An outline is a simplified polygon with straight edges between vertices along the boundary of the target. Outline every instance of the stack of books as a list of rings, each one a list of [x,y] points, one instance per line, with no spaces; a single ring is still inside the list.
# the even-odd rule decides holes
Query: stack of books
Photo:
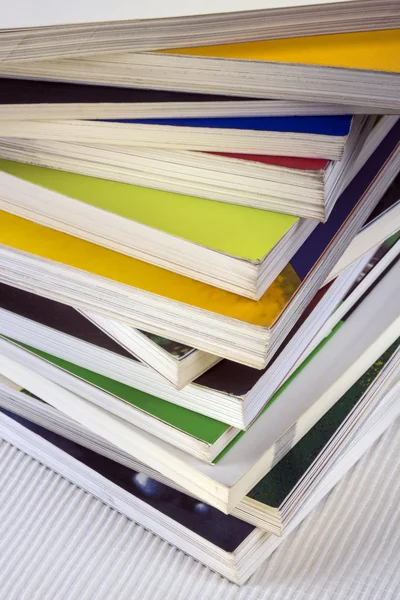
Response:
[[[119,2],[96,6],[80,1],[61,6],[44,1],[36,11],[25,0],[12,4],[0,21],[0,436],[235,583],[242,584],[400,414],[400,117],[400,17],[397,1],[359,0],[256,1],[171,4],[152,1],[138,7]]]

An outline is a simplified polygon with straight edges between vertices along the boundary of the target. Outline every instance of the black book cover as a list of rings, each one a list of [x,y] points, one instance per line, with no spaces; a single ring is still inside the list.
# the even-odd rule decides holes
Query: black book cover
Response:
[[[237,101],[237,98],[230,96],[222,96],[192,93],[176,92],[104,86],[105,85],[91,85],[75,83],[54,82],[35,80],[29,80],[6,78],[0,78],[0,105],[15,104],[39,104],[80,103],[84,104],[93,103],[152,103],[175,102],[208,102],[223,101],[228,102]],[[240,100],[249,100],[249,98],[243,98]]]

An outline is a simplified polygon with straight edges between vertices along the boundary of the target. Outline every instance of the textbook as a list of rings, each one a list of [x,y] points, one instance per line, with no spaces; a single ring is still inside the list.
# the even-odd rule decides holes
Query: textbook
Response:
[[[25,125],[21,124],[25,139],[11,138],[0,138],[0,158],[126,183],[219,201],[323,221],[327,219],[339,193],[339,188],[344,189],[348,170],[353,167],[362,149],[373,148],[372,140],[370,135],[373,124],[381,133],[387,126],[388,118],[376,123],[371,119],[355,117],[341,160],[336,162],[323,159],[305,159],[293,157],[224,153],[212,153],[146,148],[119,147],[99,144],[78,143],[73,142],[26,139]]]
[[[233,516],[229,516],[150,477],[140,470],[139,464],[46,404],[23,392],[9,380],[0,385],[0,433],[1,437],[86,490],[195,558],[236,583],[243,583],[265,559],[379,437],[398,415],[400,408],[400,388],[398,380],[399,353],[390,348],[379,359],[333,407],[333,423],[322,418],[309,433],[275,468],[261,483],[258,494],[268,498],[285,497],[288,504],[297,494],[297,502],[293,504],[282,537],[257,529]],[[288,473],[281,479],[281,468],[293,465],[293,474]],[[297,493],[307,486],[309,492],[299,500]],[[252,499],[248,497],[238,505],[245,505]],[[301,476],[308,464],[308,470]]]
[[[0,340],[0,373],[115,446],[172,481],[196,497],[226,513],[230,513],[237,504],[292,446],[296,444],[362,374],[400,336],[400,318],[398,296],[399,278],[386,275],[358,307],[310,359],[274,400],[270,403],[248,431],[213,465],[209,465],[179,450],[105,411],[36,373],[25,365],[27,352],[4,339]],[[323,371],[324,377],[317,376]]]
[[[0,281],[77,307],[124,321],[138,329],[166,337],[218,356],[260,368],[265,366],[268,354],[272,357],[329,273],[340,256],[355,236],[398,172],[400,152],[397,146],[399,125],[395,124],[337,201],[326,223],[318,225],[286,267],[257,302],[177,274],[51,229],[5,212],[1,212],[0,253]],[[227,244],[254,243],[255,235],[253,229],[245,239],[224,240]],[[243,208],[219,203],[214,203],[218,207]],[[207,231],[216,234],[211,226]],[[253,224],[259,224],[260,216]]]
[[[400,111],[400,84],[398,75],[400,71],[400,33],[393,20],[393,29],[331,35],[318,35],[275,40],[258,38],[255,42],[186,47],[160,52],[126,52],[41,61],[29,60],[21,62],[6,61],[0,64],[0,75],[10,77],[36,78],[126,87],[147,88],[187,92],[209,93],[265,99],[293,100],[374,107],[378,113],[385,114],[386,109]],[[362,11],[359,3],[358,12]]]
[[[183,4],[175,1],[166,3],[159,0],[151,0],[143,4],[123,2],[119,0],[112,3],[95,3],[88,0],[81,1],[73,0],[66,6],[57,6],[46,0],[34,6],[27,0],[18,0],[13,4],[9,4],[2,12],[0,23],[0,60],[18,61],[22,59],[47,58],[54,56],[79,56],[101,52],[115,52],[119,50],[144,50],[201,44],[225,43],[258,39],[365,30],[397,26],[399,22],[398,7],[395,0],[387,0],[383,8],[379,0],[281,0],[253,0],[247,3],[240,0],[205,0],[200,4],[191,0]]]
[[[33,138],[49,141],[73,141],[86,144],[105,144],[115,146],[119,149],[148,148],[171,150],[187,150],[207,152],[224,152],[228,149],[231,153],[258,154],[337,160],[342,157],[344,146],[348,137],[352,120],[350,115],[274,117],[228,117],[122,120],[118,121],[98,120],[29,121],[25,120],[11,121],[2,121],[2,136],[10,138]]]
[[[138,119],[157,118],[258,117],[276,117],[281,116],[374,114],[374,109],[352,105],[335,104],[284,100],[264,100],[229,96],[146,89],[125,88],[52,81],[0,78],[0,121],[9,120],[39,120],[49,121],[57,119]],[[386,114],[392,114],[387,108]]]

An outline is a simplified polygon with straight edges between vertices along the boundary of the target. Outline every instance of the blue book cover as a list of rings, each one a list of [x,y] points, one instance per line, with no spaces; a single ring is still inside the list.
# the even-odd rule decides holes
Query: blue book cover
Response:
[[[293,133],[327,135],[332,136],[345,136],[349,133],[352,120],[352,116],[344,115],[335,115],[333,116],[309,116],[287,117],[241,117],[205,118],[180,118],[158,119],[143,119],[113,120],[110,122],[126,123],[130,123],[184,127],[220,129],[230,129],[260,131],[289,132]]]
[[[374,177],[384,165],[400,141],[400,121],[398,121],[349,185],[340,196],[326,223],[319,224],[290,261],[298,276],[303,280],[337,233],[340,227],[348,217],[362,196],[367,190]]]

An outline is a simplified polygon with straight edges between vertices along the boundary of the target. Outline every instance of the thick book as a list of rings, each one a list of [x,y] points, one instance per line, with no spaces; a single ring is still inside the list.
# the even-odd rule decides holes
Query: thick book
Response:
[[[265,40],[248,43],[239,43],[180,48],[162,52],[146,53],[125,52],[70,59],[35,61],[32,55],[25,62],[3,61],[0,65],[0,75],[39,78],[61,81],[203,93],[228,94],[233,96],[266,99],[295,100],[375,107],[378,113],[385,114],[386,109],[399,111],[400,105],[399,85],[400,59],[400,40],[394,19],[392,29],[323,36],[318,35],[277,40]]]
[[[329,334],[341,319],[395,262],[400,253],[400,241],[392,237],[376,250],[359,260],[330,285],[325,285],[312,301],[270,366],[261,372],[242,367],[226,361],[178,393],[163,383],[155,372],[139,362],[126,350],[131,339],[135,341],[139,332],[132,330],[117,321],[109,320],[92,313],[87,317],[71,307],[7,285],[0,284],[0,333],[30,346],[113,380],[218,420],[240,428],[246,428],[296,365],[300,364],[325,336]],[[161,338],[161,343],[167,346],[181,348],[178,344]],[[157,370],[157,366],[152,360],[152,366]],[[340,309],[333,310],[340,304]]]
[[[339,198],[327,222],[318,225],[292,259],[257,302],[188,278],[32,222],[6,212],[0,213],[0,281],[36,293],[126,322],[144,331],[159,334],[207,352],[261,369],[278,348],[344,251],[397,174],[400,161],[399,139],[400,123],[396,123]],[[232,239],[220,238],[220,243],[226,243],[225,250],[237,244],[255,244],[255,230],[245,236]],[[221,224],[200,230],[201,235],[219,233]],[[222,208],[252,210],[232,205],[212,203]],[[220,269],[220,254],[211,264]],[[259,228],[261,210],[252,225]],[[180,227],[176,219],[170,218],[171,227]],[[247,265],[253,270],[254,262]]]
[[[232,516],[227,516],[213,508],[170,487],[162,480],[158,481],[141,470],[139,464],[113,447],[41,401],[22,392],[10,381],[0,382],[0,434],[2,438],[54,470],[203,563],[237,583],[243,583],[279,544],[379,437],[398,415],[400,410],[400,390],[398,379],[399,352],[390,353],[392,349],[385,352],[378,360],[335,405],[334,423],[327,423],[322,418],[303,440],[309,442],[306,448],[297,445],[263,482],[262,495],[268,498],[284,497],[289,501],[307,480],[309,492],[293,505],[282,537],[257,529]],[[286,475],[281,479],[279,469],[284,466]],[[243,501],[236,507],[240,509],[247,504]],[[301,479],[301,471],[308,467]]]
[[[86,54],[124,50],[140,51],[188,45],[236,42],[256,39],[325,34],[346,31],[355,31],[389,27],[395,27],[399,21],[396,0],[387,0],[384,7],[376,0],[276,0],[244,2],[240,0],[205,1],[200,4],[191,0],[183,3],[152,0],[144,4],[119,2],[107,3],[80,2],[74,0],[65,7],[42,1],[40,7],[31,5],[28,0],[19,0],[14,4],[9,4],[3,12],[0,21],[1,60],[18,61],[25,59],[76,56],[80,59]]]
[[[140,430],[48,380],[26,366],[27,352],[4,340],[0,340],[0,373],[62,412],[107,441],[185,489],[191,494],[229,514],[237,504],[312,427],[362,374],[400,335],[400,310],[397,302],[399,278],[386,275],[336,332],[310,359],[297,375],[266,408],[250,429],[213,465],[209,465]]]
[[[42,140],[67,142],[71,140],[84,144],[105,144],[116,147],[121,150],[139,148],[174,150],[187,150],[207,152],[224,152],[228,149],[231,153],[259,154],[320,159],[338,160],[342,157],[343,151],[350,129],[352,119],[350,115],[310,116],[294,117],[228,117],[122,120],[124,121],[86,120],[39,121],[32,120],[3,121],[1,134],[5,137],[21,139],[32,138]]]
[[[320,159],[264,155],[183,151],[154,148],[128,148],[96,143],[78,143],[74,135],[69,136],[73,141],[51,141],[40,139],[27,139],[27,131],[23,125],[24,139],[5,137],[0,138],[0,158],[125,183],[223,202],[323,221],[327,219],[337,199],[348,169],[366,143],[373,123],[372,119],[357,117],[353,121],[341,160],[337,162]],[[141,196],[136,187],[132,193]]]

